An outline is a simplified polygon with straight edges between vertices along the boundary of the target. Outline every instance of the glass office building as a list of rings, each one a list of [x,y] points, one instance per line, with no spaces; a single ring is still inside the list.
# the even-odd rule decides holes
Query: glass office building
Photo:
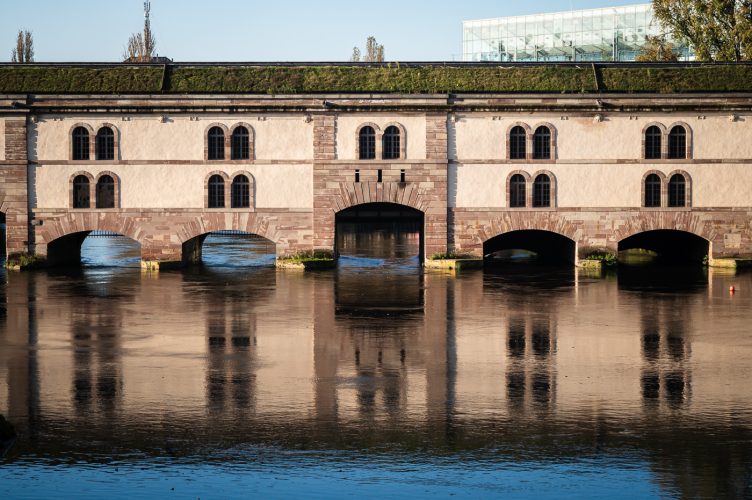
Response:
[[[645,44],[647,36],[660,35],[663,31],[654,16],[651,3],[627,6],[582,10],[468,21],[463,21],[463,60],[468,61],[633,61]],[[688,49],[674,41],[680,60],[691,59],[692,55]]]

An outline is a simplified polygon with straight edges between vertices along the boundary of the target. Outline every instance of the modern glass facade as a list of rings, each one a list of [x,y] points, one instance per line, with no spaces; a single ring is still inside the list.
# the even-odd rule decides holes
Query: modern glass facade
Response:
[[[468,21],[463,21],[463,61],[633,61],[644,45],[647,36],[662,35],[662,28],[654,17],[651,3],[627,6],[582,10]],[[691,59],[691,52],[674,41],[680,59]]]

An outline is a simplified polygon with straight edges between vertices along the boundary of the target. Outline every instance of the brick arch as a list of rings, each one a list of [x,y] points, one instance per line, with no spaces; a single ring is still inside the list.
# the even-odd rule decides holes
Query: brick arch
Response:
[[[487,223],[479,226],[475,235],[476,241],[481,247],[487,241],[495,237],[514,231],[533,230],[544,231],[554,233],[574,241],[578,241],[578,228],[569,221],[562,217],[557,212],[549,211],[510,211],[493,218]]]
[[[557,197],[558,193],[558,182],[556,177],[554,173],[549,170],[538,170],[531,176],[533,184],[535,180],[539,175],[544,175],[548,176],[550,183],[550,200],[551,202],[550,207],[537,207],[540,208],[554,208],[558,206],[558,201]]]
[[[406,128],[401,123],[397,122],[390,122],[384,125],[384,132],[391,126],[397,127],[399,131],[400,135],[400,155],[399,159],[406,159],[407,155],[406,156],[407,135]],[[383,134],[381,134],[381,138],[379,138],[379,132],[377,132],[377,140],[383,141]],[[383,149],[383,143],[382,145],[382,151]]]
[[[644,212],[637,216],[630,218],[627,222],[616,227],[612,237],[618,243],[625,239],[640,233],[658,230],[669,230],[687,232],[712,242],[720,233],[709,224],[701,220],[699,216],[688,211],[653,211],[651,212]]]
[[[229,160],[230,148],[230,133],[229,129],[225,124],[217,122],[213,122],[206,126],[204,132],[203,136],[204,142],[204,160],[216,162]],[[210,130],[215,127],[218,127],[222,129],[224,134],[224,159],[220,160],[209,160],[208,155],[209,148],[208,147],[208,134]]]
[[[692,207],[692,179],[689,173],[683,170],[679,169],[675,169],[669,173],[666,177],[666,187],[668,191],[668,184],[674,175],[680,175],[684,177],[685,183],[685,207],[688,208]]]
[[[78,233],[94,231],[96,230],[113,232],[127,237],[143,245],[146,238],[144,233],[139,227],[133,217],[111,217],[112,213],[90,211],[86,212],[70,212],[60,217],[54,218],[45,218],[44,224],[36,230],[37,244],[49,244],[60,238]]]
[[[255,128],[246,122],[239,122],[232,125],[229,130],[229,135],[226,131],[226,143],[229,139],[230,147],[230,156],[225,159],[239,162],[246,162],[255,160],[255,139],[256,141]],[[249,136],[249,158],[246,160],[232,160],[232,135],[239,126],[245,127],[247,129]],[[208,138],[208,128],[206,132]]]
[[[232,196],[232,183],[237,176],[242,175],[246,176],[249,181],[249,210],[254,210],[256,202],[256,184],[255,177],[249,171],[245,170],[238,170],[233,173],[229,176],[230,194],[230,199]],[[231,204],[228,206],[231,207]]]
[[[279,245],[286,245],[274,216],[265,215],[252,212],[239,212],[230,214],[224,213],[205,213],[178,227],[175,233],[181,244],[209,233],[219,231],[240,231],[261,236]]]
[[[88,131],[89,135],[89,160],[95,158],[95,131],[93,127],[87,123],[80,122],[72,125],[69,130],[68,137],[69,144],[68,151],[69,160],[74,161],[88,161],[86,160],[74,160],[73,155],[73,134],[74,130],[80,127],[84,128]]]
[[[641,179],[641,190],[640,188],[641,196],[639,206],[645,208],[645,186],[647,177],[653,174],[657,175],[660,179],[661,183],[661,196],[660,194],[661,202],[661,207],[665,206],[667,201],[667,180],[665,174],[659,170],[651,169],[644,173]],[[658,207],[650,207],[653,208],[660,208]]]
[[[526,158],[513,160],[521,162],[528,160],[532,157],[532,153],[531,149],[533,132],[532,128],[527,123],[521,122],[513,122],[507,129],[505,134],[506,150],[506,159],[511,160],[511,142],[510,138],[511,132],[515,127],[522,127],[525,131],[526,135],[525,154]]]
[[[422,189],[417,187],[415,183],[384,182],[374,188],[370,189],[369,183],[341,183],[339,193],[331,195],[331,215],[351,207],[371,203],[391,203],[411,207],[425,213],[428,209],[431,202],[427,199]]]
[[[693,158],[693,130],[691,126],[687,123],[682,121],[678,121],[673,123],[667,128],[665,133],[667,142],[670,133],[675,127],[680,126],[684,128],[686,136],[686,145],[685,158],[677,159],[674,161],[679,161]]]
[[[521,209],[529,207],[531,204],[532,177],[529,173],[523,170],[513,170],[508,175],[505,182],[505,193],[506,197],[504,206],[510,208],[511,188],[511,180],[514,175],[522,175],[525,180],[525,207],[513,207],[516,209]]]

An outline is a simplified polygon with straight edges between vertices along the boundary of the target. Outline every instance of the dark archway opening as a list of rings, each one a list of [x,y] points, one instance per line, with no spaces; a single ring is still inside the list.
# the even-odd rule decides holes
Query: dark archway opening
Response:
[[[128,237],[112,231],[95,230],[74,233],[58,238],[49,243],[47,247],[47,261],[49,266],[63,266],[91,268],[140,268],[141,247],[138,242]]]
[[[486,265],[503,265],[525,263],[530,263],[552,265],[575,265],[576,243],[571,239],[553,232],[540,230],[519,230],[501,234],[484,242],[483,252]]]
[[[222,230],[199,235],[184,243],[182,247],[183,263],[215,268],[222,268],[233,269],[255,267],[274,266],[276,257],[276,247],[275,243],[261,236],[248,232],[232,230]]]
[[[387,262],[405,263],[409,261],[418,266],[424,257],[424,213],[408,206],[388,203],[369,203],[348,208],[336,214],[335,221],[335,255],[340,258],[358,259],[358,266],[380,266]]]
[[[0,262],[4,262],[6,259],[7,253],[6,218],[6,214],[0,211]]]
[[[636,234],[620,241],[618,247],[620,262],[627,264],[641,264],[652,263],[685,265],[690,264],[702,264],[709,253],[709,242],[705,239],[689,232],[677,230],[654,230]]]

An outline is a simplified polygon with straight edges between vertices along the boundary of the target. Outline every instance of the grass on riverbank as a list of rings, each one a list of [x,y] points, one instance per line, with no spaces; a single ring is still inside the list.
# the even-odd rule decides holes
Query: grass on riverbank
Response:
[[[5,264],[8,269],[19,269],[23,270],[28,269],[38,269],[46,266],[46,257],[35,255],[23,252],[8,254]]]

